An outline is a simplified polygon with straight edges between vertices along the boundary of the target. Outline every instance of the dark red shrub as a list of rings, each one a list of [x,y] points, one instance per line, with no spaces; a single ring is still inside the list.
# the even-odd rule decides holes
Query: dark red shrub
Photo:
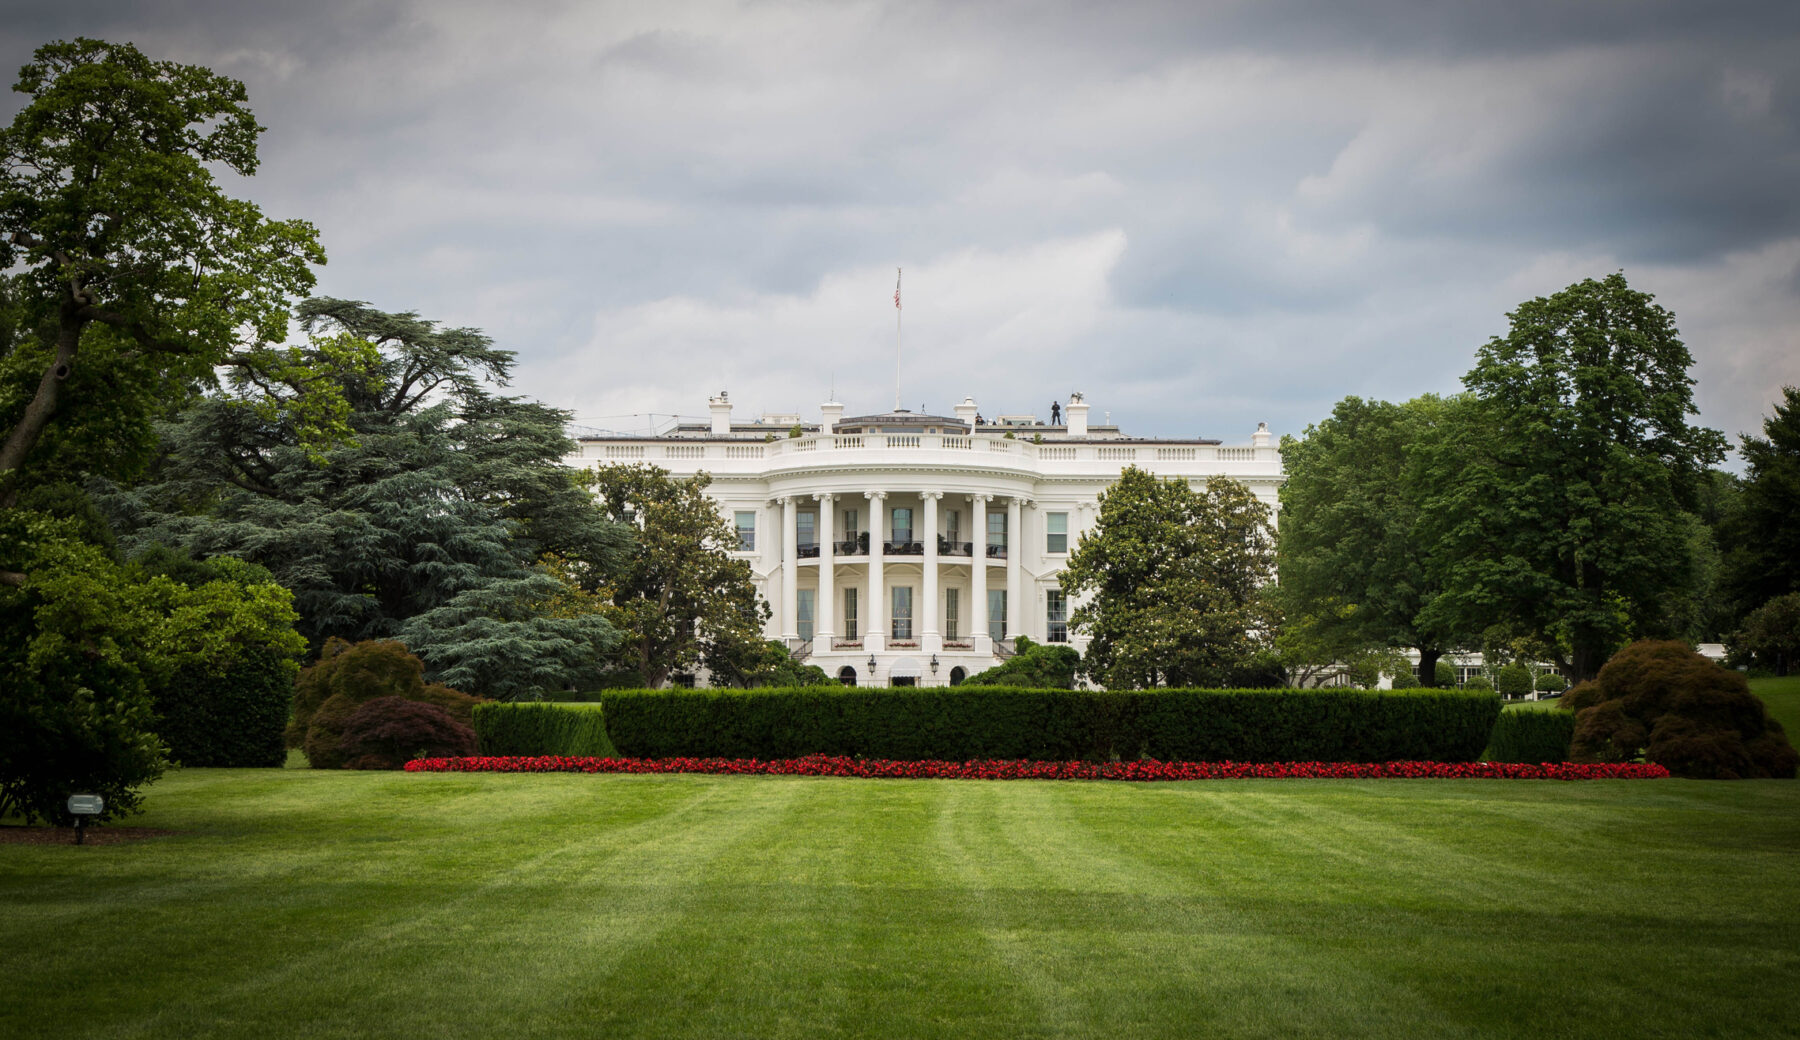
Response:
[[[362,705],[379,698],[399,698],[441,707],[464,726],[470,726],[472,707],[479,699],[423,678],[423,664],[399,641],[373,640],[351,644],[335,637],[327,641],[317,663],[303,670],[295,682],[293,718],[287,730],[288,747],[302,748],[313,768],[338,768],[347,764],[342,743],[349,720]]]
[[[339,748],[348,769],[401,769],[413,758],[475,755],[477,748],[476,735],[471,728],[437,705],[391,696],[370,700],[358,706],[345,722]]]
[[[1679,641],[1641,641],[1621,650],[1602,668],[1595,680],[1578,685],[1563,697],[1562,707],[1578,712],[1570,756],[1580,762],[1628,762],[1640,756],[1664,766],[1676,775],[1693,778],[1794,778],[1800,759],[1778,723],[1769,717],[1762,701],[1749,691],[1745,677],[1704,658]]]

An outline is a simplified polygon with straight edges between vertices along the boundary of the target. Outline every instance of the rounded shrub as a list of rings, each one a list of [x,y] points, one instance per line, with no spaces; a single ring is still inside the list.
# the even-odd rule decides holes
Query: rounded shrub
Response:
[[[1515,662],[1504,666],[1499,670],[1497,678],[1497,687],[1500,694],[1507,699],[1522,699],[1533,691],[1533,678],[1528,668],[1521,663]]]
[[[1456,685],[1457,676],[1455,667],[1449,662],[1439,658],[1435,665],[1434,674],[1434,685],[1441,688],[1450,688]]]
[[[386,696],[438,706],[466,727],[470,725],[472,708],[478,699],[448,687],[423,681],[423,664],[398,641],[374,640],[351,644],[337,637],[328,640],[317,663],[303,670],[294,685],[293,716],[286,733],[288,746],[302,749],[313,768],[341,768],[348,761],[340,746],[349,720],[362,704]]]
[[[458,757],[474,755],[478,746],[473,729],[437,705],[387,695],[364,702],[351,713],[345,724],[339,746],[347,769],[402,769],[409,760],[420,757]]]
[[[1475,691],[1491,692],[1495,689],[1493,683],[1484,676],[1472,676],[1463,686],[1464,690]]]
[[[1393,689],[1415,689],[1421,686],[1420,680],[1415,676],[1409,673],[1400,673],[1394,677],[1391,685]]]
[[[1548,693],[1555,694],[1560,693],[1566,689],[1568,685],[1567,680],[1562,676],[1554,672],[1546,671],[1538,676],[1535,684],[1536,690],[1542,693]]]
[[[1679,641],[1644,641],[1632,644],[1612,657],[1594,680],[1577,685],[1564,696],[1561,707],[1577,713],[1571,752],[1575,761],[1624,762],[1642,757],[1665,767],[1678,776],[1703,779],[1794,778],[1800,759],[1778,722],[1770,718],[1762,701],[1750,692],[1745,677],[1708,660]]]

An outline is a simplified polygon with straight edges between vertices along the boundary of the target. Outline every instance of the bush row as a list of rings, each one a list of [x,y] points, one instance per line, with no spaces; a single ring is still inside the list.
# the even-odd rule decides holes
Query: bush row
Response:
[[[1559,710],[1502,711],[1494,725],[1486,758],[1493,762],[1526,763],[1563,762],[1568,760],[1576,722],[1573,712]]]
[[[609,736],[602,703],[485,703],[476,705],[473,712],[473,723],[481,753],[492,756],[547,755],[608,757],[619,754]]]
[[[1173,690],[1137,691],[1029,690],[1008,688],[882,689],[806,687],[745,690],[610,691],[604,698],[606,729],[621,754],[640,758],[697,757],[788,759],[818,754],[890,759],[967,761],[987,759],[1221,761],[1473,761],[1483,753],[1500,707],[1496,695],[1454,690]],[[513,753],[552,753],[546,746],[513,744]],[[545,706],[550,711],[575,711],[573,707]]]

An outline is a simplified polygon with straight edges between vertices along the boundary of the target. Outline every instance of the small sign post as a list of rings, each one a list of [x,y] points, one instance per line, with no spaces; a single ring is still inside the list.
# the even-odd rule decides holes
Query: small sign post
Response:
[[[75,817],[76,835],[76,845],[84,844],[85,822],[89,816],[96,816],[103,812],[104,802],[102,796],[77,794],[69,797],[67,801],[67,810]]]

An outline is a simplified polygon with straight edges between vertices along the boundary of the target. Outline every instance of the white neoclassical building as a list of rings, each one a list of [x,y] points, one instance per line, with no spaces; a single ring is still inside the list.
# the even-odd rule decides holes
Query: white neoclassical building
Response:
[[[684,477],[704,471],[713,477],[709,491],[737,533],[737,553],[748,562],[773,613],[767,634],[837,679],[860,685],[946,685],[999,663],[1020,634],[1039,642],[1083,644],[1066,626],[1070,604],[1058,584],[1061,568],[1083,532],[1096,522],[1099,496],[1128,465],[1202,486],[1215,476],[1240,480],[1273,509],[1282,476],[1280,457],[1264,424],[1244,444],[1226,445],[1215,439],[1128,438],[1111,424],[1089,424],[1089,405],[1077,394],[1048,423],[1028,414],[982,418],[967,397],[948,417],[903,411],[845,418],[843,404],[824,403],[818,423],[803,423],[800,416],[766,414],[751,422],[734,422],[727,392],[710,399],[710,423],[681,423],[659,435],[583,436],[571,466],[647,463]]]

